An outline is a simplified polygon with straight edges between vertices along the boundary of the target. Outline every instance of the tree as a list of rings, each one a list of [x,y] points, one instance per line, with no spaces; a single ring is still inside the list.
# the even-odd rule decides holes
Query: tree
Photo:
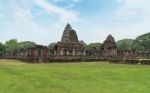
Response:
[[[5,51],[5,47],[1,42],[0,45],[0,57],[3,56],[3,55]]]
[[[56,43],[54,41],[52,44],[51,42],[48,46],[48,49],[55,49]]]
[[[133,47],[133,41],[135,40],[131,39],[125,39],[121,40],[117,41],[116,45],[117,43],[117,48],[122,50],[126,50],[134,48]]]
[[[86,44],[86,49],[92,50],[93,49],[99,50],[102,44],[100,43],[91,43],[87,45]]]
[[[148,33],[137,37],[134,41],[133,43],[133,47],[139,51],[150,51],[150,33]]]
[[[15,55],[16,55],[19,49],[19,45],[17,39],[12,39],[8,41],[6,41],[5,46],[5,51],[7,55],[12,55],[10,56]]]
[[[35,47],[36,45],[36,43],[29,41],[25,41],[17,43],[19,44],[19,48],[21,49],[25,49]]]
[[[148,33],[137,37],[135,40],[129,39],[124,39],[117,42],[117,45],[118,49],[135,49],[139,51],[150,51],[150,33]]]

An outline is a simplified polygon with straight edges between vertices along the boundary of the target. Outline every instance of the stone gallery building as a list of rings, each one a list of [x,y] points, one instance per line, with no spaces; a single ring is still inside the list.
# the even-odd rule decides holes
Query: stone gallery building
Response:
[[[32,48],[24,49],[20,50],[20,51],[17,56],[17,59],[26,60],[31,61],[35,60],[36,61],[43,61],[49,58],[49,51],[47,47],[46,46],[38,45],[36,47]]]
[[[92,49],[94,50],[89,50],[85,48],[85,45],[83,41],[79,41],[76,31],[73,29],[72,28],[70,24],[67,24],[65,28],[62,36],[61,41],[57,42],[57,43],[54,48],[55,49],[49,50],[46,46],[38,45],[36,47],[32,48],[25,49],[21,50],[17,57],[19,59],[30,61],[30,60],[41,61],[51,61],[55,60],[56,62],[59,58],[60,61],[65,60],[71,60],[75,59],[82,60],[87,60],[94,59],[92,60],[105,59],[122,58],[126,57],[130,57],[132,58],[137,57],[138,54],[137,53],[135,50],[118,50],[117,47],[114,37],[112,35],[108,35],[108,36],[99,49],[100,50]]]

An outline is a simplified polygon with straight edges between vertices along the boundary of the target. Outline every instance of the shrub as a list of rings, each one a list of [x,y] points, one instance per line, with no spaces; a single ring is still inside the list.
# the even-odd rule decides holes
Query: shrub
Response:
[[[141,59],[140,64],[149,65],[150,65],[150,60],[142,60]]]

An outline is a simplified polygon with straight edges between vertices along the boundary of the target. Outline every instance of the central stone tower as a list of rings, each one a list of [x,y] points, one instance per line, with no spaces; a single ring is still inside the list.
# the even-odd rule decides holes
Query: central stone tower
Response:
[[[61,42],[66,43],[78,43],[79,41],[78,42],[78,37],[75,30],[73,30],[70,24],[67,24],[63,33],[62,37]]]
[[[54,53],[55,55],[64,56],[84,56],[85,54],[85,48],[84,44],[79,41],[78,38],[78,37],[75,30],[73,29],[72,28],[70,24],[67,24],[65,28],[60,42],[58,42],[55,48],[55,53]]]

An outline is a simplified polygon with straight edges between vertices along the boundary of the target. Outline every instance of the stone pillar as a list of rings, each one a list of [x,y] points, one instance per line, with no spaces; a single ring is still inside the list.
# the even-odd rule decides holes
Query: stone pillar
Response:
[[[58,55],[62,55],[61,54],[60,52],[62,51],[58,50],[54,50],[54,56]]]
[[[25,54],[26,57],[28,53],[26,49]]]
[[[67,52],[67,56],[71,54],[70,53],[68,49],[66,52]]]
[[[53,52],[49,51],[49,55],[52,55],[52,53]],[[56,55],[56,50],[54,50],[54,55]]]
[[[40,57],[41,56],[45,55],[44,54],[44,50],[42,49],[40,49],[41,53]]]
[[[82,49],[81,51],[81,56],[85,55],[84,54],[84,51]]]
[[[64,54],[64,50],[62,48],[60,51],[60,55],[63,56]]]
[[[86,51],[84,49],[84,56],[86,56]]]
[[[78,54],[80,57],[81,54],[79,50],[78,49]]]
[[[74,56],[76,55],[75,51],[76,52],[74,48],[72,54]]]
[[[79,52],[80,51],[76,50],[76,55],[79,56]]]

